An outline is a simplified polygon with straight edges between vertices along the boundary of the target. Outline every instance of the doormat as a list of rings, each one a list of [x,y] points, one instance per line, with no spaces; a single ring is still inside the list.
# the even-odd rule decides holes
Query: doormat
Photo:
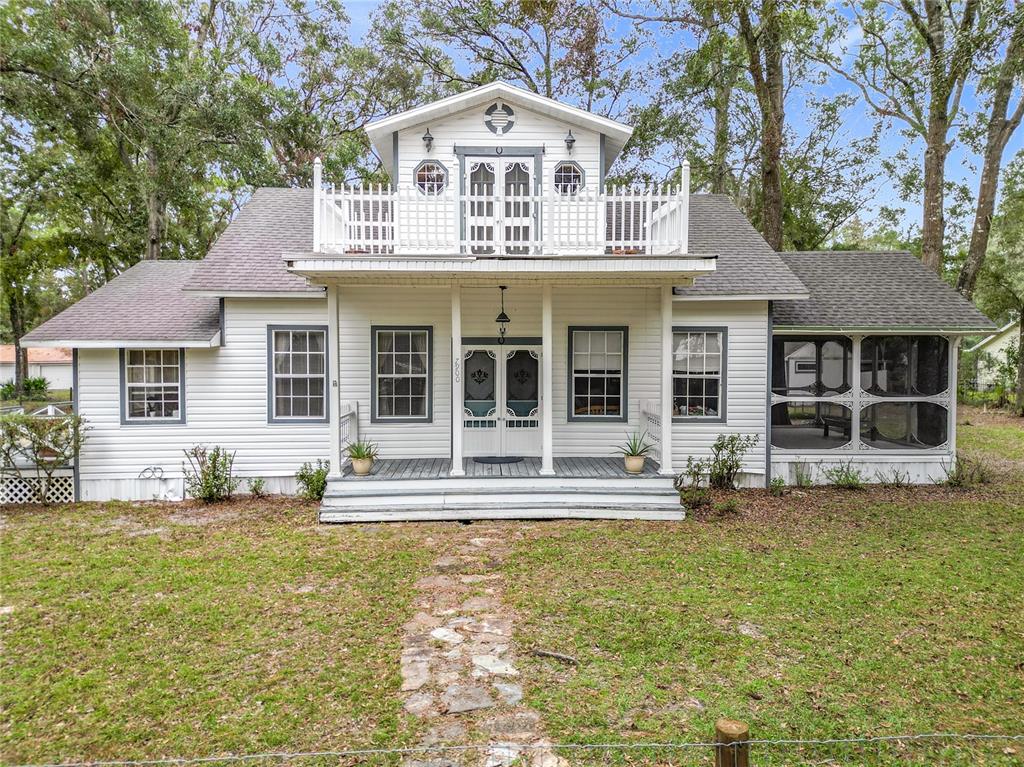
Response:
[[[482,464],[508,464],[522,462],[524,457],[474,457],[474,462]]]

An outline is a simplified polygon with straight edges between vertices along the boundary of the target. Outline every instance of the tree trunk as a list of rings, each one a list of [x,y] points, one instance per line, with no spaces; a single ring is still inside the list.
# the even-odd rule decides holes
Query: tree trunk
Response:
[[[1022,318],[1018,341],[1017,387],[1015,401],[1015,411],[1017,415],[1024,416],[1024,307],[1021,307],[1017,315]]]
[[[1009,101],[1024,52],[1024,21],[1020,21],[1014,30],[993,93],[993,103],[988,124],[983,166],[980,182],[975,216],[967,258],[958,276],[957,290],[967,298],[972,299],[978,277],[986,255],[995,205],[1003,153],[1010,138],[1019,125],[1024,114],[1024,95],[1012,116],[1007,116]]]
[[[781,250],[783,242],[783,205],[781,160],[784,120],[782,42],[782,29],[777,0],[764,0],[761,7],[759,31],[755,32],[750,17],[748,8],[742,3],[737,6],[739,26],[748,54],[748,65],[762,117],[761,147],[762,181],[761,198],[761,227],[764,238],[775,251]]]
[[[944,192],[946,155],[948,151],[946,141],[948,130],[948,120],[946,114],[946,98],[936,99],[934,95],[929,119],[924,157],[924,178],[922,244],[922,261],[928,268],[937,273],[941,273],[944,260]]]
[[[714,141],[711,168],[711,192],[715,194],[727,194],[727,181],[729,174],[727,163],[729,147],[729,110],[733,88],[731,82],[721,79],[714,87]]]
[[[14,375],[15,397],[20,399],[24,392],[24,383],[27,376],[28,369],[27,350],[21,346],[21,338],[26,332],[24,319],[23,304],[20,296],[13,294],[19,289],[14,285],[14,291],[8,291],[8,314],[14,340]]]
[[[146,196],[147,214],[147,236],[145,252],[143,258],[149,260],[158,260],[161,256],[163,238],[166,230],[166,212],[167,202],[164,195],[160,190],[159,179],[159,166],[158,159],[154,150],[150,150],[147,154],[147,181],[149,185]]]

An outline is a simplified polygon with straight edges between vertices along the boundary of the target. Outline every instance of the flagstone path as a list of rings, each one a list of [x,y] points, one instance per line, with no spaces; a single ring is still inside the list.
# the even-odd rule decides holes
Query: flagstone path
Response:
[[[440,760],[429,753],[406,762],[407,767],[440,767],[481,762],[485,767],[507,767],[517,760],[532,767],[568,767],[565,761],[550,751],[539,714],[525,705],[514,635],[515,614],[504,602],[505,581],[501,568],[510,551],[507,531],[473,526],[445,532],[443,540],[433,539],[441,555],[433,564],[433,573],[417,581],[416,615],[403,627],[401,666],[403,706],[407,712],[429,723],[421,745],[437,747],[487,743],[484,753],[449,751]]]

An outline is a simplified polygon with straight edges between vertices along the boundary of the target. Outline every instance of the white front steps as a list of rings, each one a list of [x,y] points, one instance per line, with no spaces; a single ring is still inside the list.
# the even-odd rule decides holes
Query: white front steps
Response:
[[[610,479],[553,477],[468,479],[464,478],[389,480],[362,480],[350,478],[329,480],[319,515],[320,522],[342,522],[501,519],[554,519],[561,518],[608,519],[683,520],[685,515],[670,478],[657,477]]]

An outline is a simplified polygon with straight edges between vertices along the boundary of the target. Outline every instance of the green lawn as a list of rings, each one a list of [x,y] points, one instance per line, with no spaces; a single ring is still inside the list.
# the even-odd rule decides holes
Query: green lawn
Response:
[[[569,522],[496,526],[524,534],[506,565],[526,695],[555,741],[707,740],[715,718],[727,715],[747,720],[758,738],[945,730],[1021,732],[1024,716],[1024,430],[1020,422],[969,413],[959,432],[963,446],[997,468],[998,481],[983,488],[794,492],[779,501],[761,492],[743,493],[737,515],[678,524]],[[412,582],[428,572],[452,525],[315,526],[313,506],[282,500],[254,504],[242,500],[218,507],[116,503],[5,511],[0,539],[0,632],[0,760],[8,763],[410,744],[423,726],[401,712],[398,669],[401,626],[414,611]],[[580,660],[575,668],[528,654],[530,646],[566,653]]]
[[[3,603],[15,609],[1,618],[4,645],[0,686],[3,762],[144,757],[288,749],[335,748],[405,742],[408,726],[397,700],[400,625],[410,617],[411,583],[429,563],[429,552],[399,527],[316,528],[311,505],[292,509],[283,504],[252,512],[240,504],[214,511],[214,524],[197,525],[173,515],[178,509],[111,504],[10,514],[1,539]]]
[[[728,715],[748,722],[755,737],[784,738],[944,731],[1021,733],[1024,729],[1024,531],[1024,424],[1011,422],[962,427],[967,449],[998,468],[998,482],[980,490],[846,491],[823,489],[791,494],[778,503],[763,493],[745,495],[737,516],[676,526],[609,523],[538,530],[517,549],[512,568],[513,600],[521,617],[520,642],[571,654],[581,662],[574,670],[534,657],[527,662],[528,702],[542,713],[555,740],[593,742],[699,740],[711,735],[715,718]]]

